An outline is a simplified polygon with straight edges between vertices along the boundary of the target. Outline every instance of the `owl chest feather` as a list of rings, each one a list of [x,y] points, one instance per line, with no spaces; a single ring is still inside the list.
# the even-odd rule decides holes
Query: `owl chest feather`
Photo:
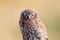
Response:
[[[40,37],[38,36],[39,32],[38,34],[36,28],[37,30],[37,28],[35,24],[33,23],[35,22],[30,22],[28,21],[24,23],[24,26],[22,30],[23,35],[23,39],[26,40],[24,39],[29,40],[40,40]]]
[[[45,37],[47,37],[47,33],[45,29],[43,28],[44,26],[39,23],[39,22],[35,20],[33,21],[26,21],[25,20],[24,25],[21,30],[22,30],[23,38],[23,40],[45,40]]]

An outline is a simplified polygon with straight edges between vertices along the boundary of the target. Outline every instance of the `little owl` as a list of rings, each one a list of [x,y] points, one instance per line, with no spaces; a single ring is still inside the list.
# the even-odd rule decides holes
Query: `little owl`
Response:
[[[26,9],[22,11],[20,18],[19,23],[21,30],[23,38],[23,40],[48,40],[48,36],[45,25],[43,23],[40,19],[39,16],[38,16],[36,11],[31,9]]]

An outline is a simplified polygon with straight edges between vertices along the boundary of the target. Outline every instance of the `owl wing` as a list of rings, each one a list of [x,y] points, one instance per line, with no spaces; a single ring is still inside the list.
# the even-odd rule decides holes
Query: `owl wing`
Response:
[[[37,33],[34,34],[38,34],[35,36],[38,38],[40,38],[40,40],[48,40],[48,36],[46,28],[44,24],[41,20],[36,19],[35,22],[34,26],[35,24],[35,29]]]
[[[41,21],[40,24],[41,22],[40,27],[40,31],[39,29],[40,33],[39,35],[41,36],[41,40],[48,40],[48,36],[47,31],[45,26]]]

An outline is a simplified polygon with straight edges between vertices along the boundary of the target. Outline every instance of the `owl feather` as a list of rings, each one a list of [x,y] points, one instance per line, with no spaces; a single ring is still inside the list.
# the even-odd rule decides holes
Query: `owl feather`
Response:
[[[48,36],[46,28],[44,24],[40,19],[37,14],[37,12],[31,9],[25,9],[21,14],[19,22],[19,26],[20,25],[23,38],[23,40],[48,40]]]

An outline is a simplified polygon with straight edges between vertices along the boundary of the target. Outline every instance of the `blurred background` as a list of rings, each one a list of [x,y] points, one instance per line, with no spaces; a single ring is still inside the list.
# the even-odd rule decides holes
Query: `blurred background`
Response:
[[[30,8],[37,10],[39,15],[41,19],[41,21],[42,19],[45,24],[48,32],[49,40],[60,40],[60,0],[0,0],[0,40],[22,40],[22,39],[21,35],[22,37],[19,25],[19,21],[20,17],[19,19],[20,15],[20,14],[23,9]]]

